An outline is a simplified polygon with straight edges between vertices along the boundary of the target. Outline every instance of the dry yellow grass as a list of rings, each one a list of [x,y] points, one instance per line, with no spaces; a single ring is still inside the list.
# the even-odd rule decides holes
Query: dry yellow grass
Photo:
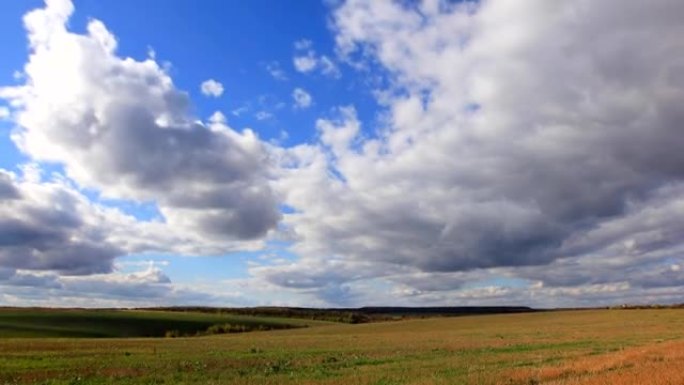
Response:
[[[534,383],[552,385],[593,385],[606,384],[639,385],[647,384],[658,385],[684,385],[684,341],[656,343],[656,344],[626,349],[606,354],[585,357],[558,365],[541,367],[532,369],[516,370],[506,374],[509,379],[501,383],[507,384],[514,383]]]

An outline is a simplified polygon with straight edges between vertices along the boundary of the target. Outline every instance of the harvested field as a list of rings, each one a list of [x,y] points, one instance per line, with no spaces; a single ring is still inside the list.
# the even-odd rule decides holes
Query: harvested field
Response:
[[[679,368],[684,367],[684,310],[590,310],[422,319],[354,325],[321,323],[308,328],[186,338],[104,339],[3,339],[0,343],[0,383],[85,384],[129,383],[184,384],[465,384],[681,384],[683,378]]]

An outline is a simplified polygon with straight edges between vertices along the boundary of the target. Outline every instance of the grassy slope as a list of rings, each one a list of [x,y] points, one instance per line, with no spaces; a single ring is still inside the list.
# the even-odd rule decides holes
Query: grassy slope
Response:
[[[121,311],[107,310],[56,310],[34,309],[1,309],[0,314],[0,338],[23,337],[147,337],[164,336],[167,331],[176,330],[183,335],[191,335],[205,330],[212,325],[226,323],[256,327],[262,325],[269,328],[281,328],[291,326],[305,326],[304,321],[299,320],[228,315],[169,312]]]
[[[647,383],[655,385],[681,383],[675,376],[684,376],[679,368],[684,367],[684,310],[602,310],[429,319],[355,325],[334,325],[312,328],[194,338],[164,339],[0,339],[0,383],[89,384],[139,383],[162,384],[365,384],[379,385],[400,384],[584,384],[617,383],[632,385]]]

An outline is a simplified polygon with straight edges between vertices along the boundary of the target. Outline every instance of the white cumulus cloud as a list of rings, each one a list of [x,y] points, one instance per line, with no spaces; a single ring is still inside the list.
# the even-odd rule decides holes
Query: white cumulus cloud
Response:
[[[261,239],[275,226],[280,217],[269,183],[270,164],[266,149],[255,133],[247,129],[238,133],[215,119],[206,126],[191,115],[188,94],[177,90],[168,74],[150,57],[142,61],[116,56],[116,37],[98,20],[91,20],[84,35],[70,32],[65,25],[73,8],[69,2],[49,1],[47,7],[26,14],[25,22],[31,44],[31,54],[25,66],[26,82],[22,85],[0,89],[0,95],[15,106],[17,128],[12,138],[21,150],[36,161],[56,162],[64,165],[67,175],[80,185],[100,191],[104,197],[156,204],[167,225],[194,237],[198,244]]]
[[[223,94],[224,90],[223,85],[219,82],[213,79],[209,79],[203,82],[202,81],[200,88],[203,95],[210,97],[218,98]]]
[[[306,55],[298,56],[293,57],[293,63],[296,70],[303,73],[307,73],[312,71],[316,68],[317,64],[317,60],[313,53],[307,53]]]

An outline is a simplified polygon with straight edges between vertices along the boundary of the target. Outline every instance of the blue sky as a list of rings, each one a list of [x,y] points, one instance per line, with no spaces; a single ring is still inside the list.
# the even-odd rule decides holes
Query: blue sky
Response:
[[[552,4],[544,1],[307,1],[161,1],[29,0],[0,3],[0,264],[0,305],[97,306],[138,306],[162,304],[344,306],[383,305],[474,305],[589,306],[631,302],[677,302],[684,287],[683,163],[679,106],[683,100],[681,1],[659,0],[645,8],[639,0]]]
[[[170,73],[178,88],[190,93],[198,117],[205,118],[217,110],[225,111],[230,124],[236,128],[251,127],[265,140],[281,140],[281,132],[288,132],[287,144],[313,141],[315,133],[314,126],[315,119],[337,105],[360,101],[358,109],[372,119],[375,102],[368,89],[355,77],[329,79],[321,75],[310,76],[297,72],[293,65],[294,43],[303,39],[310,40],[319,54],[333,55],[334,42],[327,25],[328,7],[320,1],[307,1],[294,8],[285,3],[274,1],[242,2],[208,1],[199,6],[195,1],[173,1],[148,1],[141,10],[141,2],[131,1],[108,3],[89,1],[77,3],[76,12],[70,23],[74,31],[83,31],[89,18],[95,17],[102,18],[119,39],[119,55],[137,58],[146,58],[150,49],[155,51],[160,62],[168,62],[171,66]],[[291,93],[296,86],[309,91],[316,101],[312,109],[293,110]],[[226,90],[222,98],[202,98],[198,85],[209,77],[221,82]],[[279,81],[269,74],[268,65],[277,65],[287,77],[287,81]],[[272,114],[272,118],[259,121],[255,116],[260,110]],[[248,110],[238,116],[229,113],[244,107]],[[26,44],[19,33],[18,37],[17,48]],[[23,63],[20,55],[16,63]]]

